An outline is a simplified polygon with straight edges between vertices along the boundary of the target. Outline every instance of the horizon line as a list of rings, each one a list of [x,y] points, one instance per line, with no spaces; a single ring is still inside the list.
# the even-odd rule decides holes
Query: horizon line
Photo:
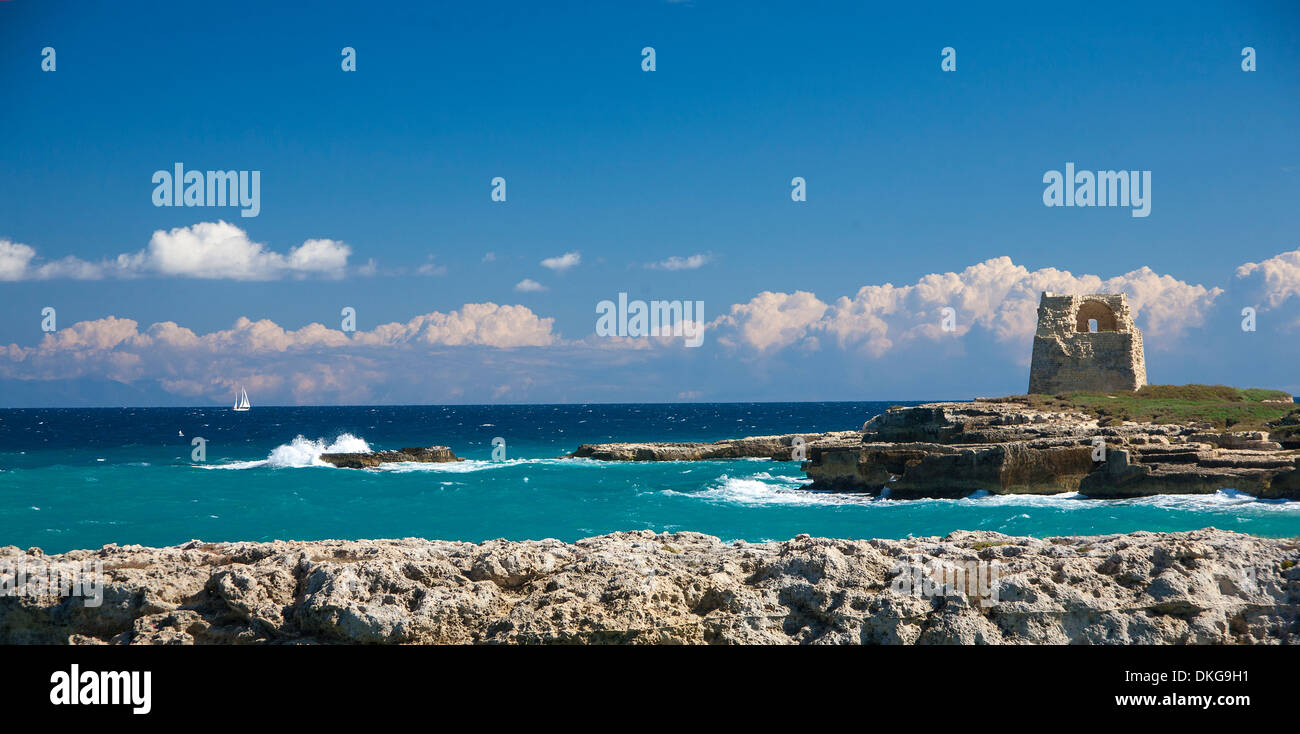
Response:
[[[272,404],[253,406],[259,408],[382,408],[405,407],[512,407],[622,405],[749,405],[804,404],[902,403],[969,402],[982,398],[976,397],[951,399],[897,399],[881,400],[877,399],[843,400],[739,401],[648,401],[630,402],[622,401],[507,403],[417,403],[401,404],[397,403],[383,404]],[[0,411],[35,410],[114,410],[137,409],[213,409],[234,412],[230,406],[208,405],[137,405],[111,406],[107,405],[65,406],[0,407]]]

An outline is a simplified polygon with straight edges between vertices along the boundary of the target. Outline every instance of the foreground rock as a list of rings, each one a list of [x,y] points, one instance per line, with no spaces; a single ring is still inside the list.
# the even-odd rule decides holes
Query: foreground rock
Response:
[[[980,490],[995,494],[1046,494],[1076,491],[1091,498],[1116,498],[1164,494],[1208,494],[1232,488],[1262,498],[1300,498],[1300,450],[1286,449],[1263,431],[1212,431],[1208,426],[1127,422],[1107,426],[1089,414],[1041,410],[1017,403],[979,400],[968,403],[941,403],[891,408],[867,422],[858,441],[824,442],[811,446],[803,467],[816,489],[884,493],[892,498],[961,497]]]
[[[746,458],[770,458],[774,460],[791,461],[797,438],[807,446],[858,440],[861,434],[858,430],[817,433],[799,433],[729,439],[710,443],[694,442],[659,442],[584,444],[568,456],[572,458],[589,458],[608,461],[689,461]]]
[[[458,462],[465,460],[458,457],[446,446],[431,446],[424,448],[404,448],[394,451],[388,451],[357,453],[325,453],[320,456],[321,460],[340,468],[372,468],[385,463],[407,462],[430,463]]]
[[[883,643],[887,644],[1002,643],[1168,644],[1293,643],[1300,641],[1300,543],[1212,530],[1039,539],[960,531],[945,538],[849,541],[801,536],[786,542],[724,544],[714,537],[693,533],[616,533],[567,544],[553,540],[476,544],[412,539],[396,540],[247,543],[191,543],[171,548],[116,547],[51,556],[0,547],[0,565],[102,562],[106,578],[103,606],[87,609],[79,598],[0,596],[0,643],[147,644],[240,643]],[[960,567],[974,571],[963,583],[940,569]],[[927,590],[921,576],[950,582]]]

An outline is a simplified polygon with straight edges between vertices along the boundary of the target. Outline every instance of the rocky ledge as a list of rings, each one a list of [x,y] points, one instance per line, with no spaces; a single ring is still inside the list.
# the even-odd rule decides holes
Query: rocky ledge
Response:
[[[803,468],[813,481],[811,488],[888,494],[889,498],[962,497],[981,490],[994,494],[1046,494],[1076,491],[1089,498],[1116,498],[1162,494],[1208,494],[1232,488],[1262,498],[1300,499],[1300,450],[1285,448],[1265,431],[1216,431],[1207,424],[1178,425],[1127,421],[1118,424],[1081,412],[1042,410],[1014,402],[977,400],[969,403],[938,403],[892,408],[865,423],[859,439],[821,442],[810,446]]]
[[[428,463],[458,462],[465,460],[455,455],[448,446],[432,446],[423,448],[403,448],[398,450],[360,453],[325,453],[320,456],[321,460],[340,468],[373,468],[385,463],[405,462]]]
[[[858,430],[817,433],[798,433],[729,439],[710,443],[694,442],[657,442],[584,444],[567,456],[571,458],[589,458],[608,461],[689,461],[746,458],[767,458],[783,461],[791,461],[797,439],[802,440],[805,446],[842,443],[846,441],[855,441],[862,435]]]
[[[103,605],[90,609],[78,597],[0,596],[0,642],[9,644],[478,643],[879,643],[894,644],[995,643],[1175,644],[1295,643],[1300,641],[1300,542],[1209,530],[1039,539],[961,530],[944,538],[851,541],[800,536],[785,542],[727,544],[699,533],[616,533],[567,544],[556,540],[467,543],[413,539],[361,541],[191,543],[165,548],[111,546],[50,556],[9,546],[0,549],[0,569],[43,564],[103,564]]]

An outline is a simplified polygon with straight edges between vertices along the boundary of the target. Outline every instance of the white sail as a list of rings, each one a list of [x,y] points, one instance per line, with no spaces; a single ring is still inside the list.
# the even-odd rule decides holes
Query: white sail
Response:
[[[248,411],[251,406],[245,389],[241,385],[241,390],[239,395],[236,399],[233,410],[238,411]]]

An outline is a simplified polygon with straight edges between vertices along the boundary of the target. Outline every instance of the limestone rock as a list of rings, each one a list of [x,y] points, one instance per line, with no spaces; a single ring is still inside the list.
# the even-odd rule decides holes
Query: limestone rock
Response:
[[[840,540],[802,536],[783,542],[725,544],[715,537],[694,533],[626,532],[565,543],[555,540],[471,543],[409,539],[398,540],[188,544],[166,548],[110,546],[46,557],[48,563],[102,560],[111,594],[100,609],[86,609],[79,598],[0,596],[0,643],[95,644],[491,643],[850,644],[1219,644],[1300,642],[1300,542],[1209,530],[1040,539],[981,531],[903,540]],[[0,563],[41,558],[11,547],[0,548]],[[967,568],[975,575],[953,576],[943,569]]]
[[[1300,451],[1284,449],[1262,432],[1209,432],[1202,426],[1135,423],[1103,426],[1083,413],[1044,411],[1021,403],[977,400],[969,403],[940,403],[891,408],[866,423],[859,446],[842,440],[814,445],[802,466],[816,489],[877,493],[888,490],[890,498],[961,497],[980,490],[995,494],[1045,494],[1076,491],[1093,498],[1118,498],[1168,493],[1201,495],[1231,488],[1262,498],[1300,498]]]
[[[1203,442],[1212,444],[1220,448],[1233,449],[1279,450],[1283,447],[1280,443],[1269,440],[1269,433],[1261,431],[1242,431],[1240,432],[1205,433],[1196,433],[1187,437],[1188,442]]]
[[[394,451],[388,451],[357,453],[325,453],[320,456],[321,460],[340,468],[372,468],[384,463],[405,462],[430,463],[458,462],[463,460],[455,455],[448,446],[431,446],[424,448],[404,448]]]
[[[801,433],[728,439],[711,443],[693,442],[659,442],[584,444],[568,456],[572,458],[588,458],[607,461],[690,461],[744,458],[768,458],[781,461],[792,461],[795,438],[801,438],[807,446],[840,443],[856,444],[861,435],[856,430],[821,433]]]

